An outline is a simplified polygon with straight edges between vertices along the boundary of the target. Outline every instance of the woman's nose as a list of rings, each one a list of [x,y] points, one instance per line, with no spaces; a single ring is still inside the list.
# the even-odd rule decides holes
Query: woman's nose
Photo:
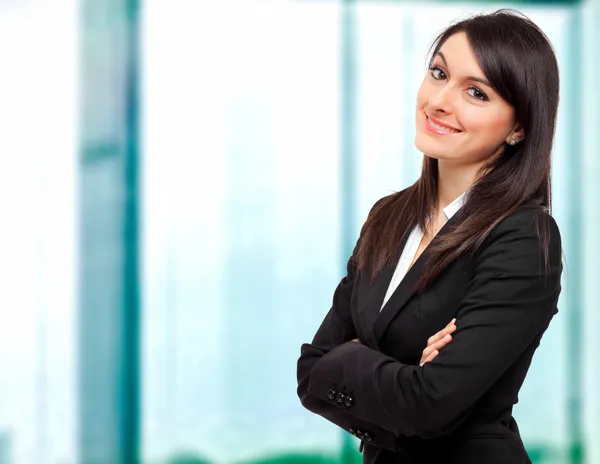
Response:
[[[453,106],[451,90],[450,86],[444,86],[443,88],[439,89],[430,95],[429,102],[429,109],[433,112],[441,112],[449,114],[453,112]]]

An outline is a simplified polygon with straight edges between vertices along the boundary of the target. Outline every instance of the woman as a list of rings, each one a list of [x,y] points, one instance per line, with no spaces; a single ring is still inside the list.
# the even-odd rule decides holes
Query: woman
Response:
[[[332,306],[310,344],[303,344],[298,364],[298,394],[304,406],[360,438],[365,463],[400,463],[513,464],[529,462],[512,410],[534,353],[557,308],[561,285],[561,237],[551,213],[551,154],[557,113],[559,82],[556,57],[546,36],[527,17],[502,9],[494,14],[472,17],[449,27],[435,40],[429,68],[417,95],[415,145],[425,154],[421,178],[409,188],[379,200],[370,211],[347,267],[347,274],[335,290]]]

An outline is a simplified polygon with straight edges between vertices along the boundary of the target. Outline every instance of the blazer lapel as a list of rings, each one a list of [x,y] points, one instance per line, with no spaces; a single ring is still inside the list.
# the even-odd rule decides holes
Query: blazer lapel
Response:
[[[366,344],[372,348],[378,349],[377,338],[374,329],[375,324],[380,314],[380,310],[386,293],[394,273],[398,261],[409,237],[410,231],[405,236],[402,241],[397,254],[397,258],[393,266],[389,266],[383,269],[371,285],[370,281],[370,277],[367,273],[360,278],[359,284],[357,312],[366,337]]]
[[[436,240],[439,236],[448,232],[449,228],[459,223],[461,214],[459,210],[448,220],[436,235],[430,245],[428,245],[410,269],[391,296],[385,305],[377,315],[374,321],[373,329],[375,340],[375,346],[377,346],[380,339],[390,323],[416,292],[416,285],[423,272],[424,267],[431,253],[430,247]],[[380,280],[385,281],[386,285],[381,298],[377,298],[378,303],[377,310],[381,307],[381,303],[391,279],[391,276],[395,269],[392,269],[389,278],[382,275]],[[379,284],[384,286],[384,281]],[[402,249],[404,249],[405,239]]]

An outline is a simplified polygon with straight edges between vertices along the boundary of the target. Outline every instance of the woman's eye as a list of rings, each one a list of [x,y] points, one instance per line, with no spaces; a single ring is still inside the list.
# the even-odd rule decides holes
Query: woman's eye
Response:
[[[446,77],[445,73],[438,67],[431,67],[430,69],[432,77],[437,80],[445,79]]]
[[[483,101],[487,101],[489,100],[486,94],[482,91],[476,87],[472,86],[470,86],[467,91],[468,94],[472,97]]]

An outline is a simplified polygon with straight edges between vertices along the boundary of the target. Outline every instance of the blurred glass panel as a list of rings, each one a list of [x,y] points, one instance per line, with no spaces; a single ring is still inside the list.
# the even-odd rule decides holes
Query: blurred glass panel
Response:
[[[295,362],[301,343],[311,337],[331,300],[331,292],[339,277],[339,56],[339,6],[332,2],[321,3],[238,1],[212,2],[209,7],[194,1],[151,2],[145,10],[143,73],[145,166],[144,171],[145,198],[143,379],[144,385],[143,454],[150,462],[185,454],[226,462],[306,449],[335,451],[340,436],[335,427],[303,410],[296,396]]]
[[[77,25],[76,2],[52,0],[15,2],[0,2],[0,55],[2,59],[0,78],[0,123],[2,130],[0,141],[0,207],[3,217],[0,229],[0,276],[3,282],[0,309],[0,457],[1,463],[75,463],[76,373],[75,350],[76,228],[75,206],[77,142],[76,138],[77,116],[76,96],[77,80]]]

